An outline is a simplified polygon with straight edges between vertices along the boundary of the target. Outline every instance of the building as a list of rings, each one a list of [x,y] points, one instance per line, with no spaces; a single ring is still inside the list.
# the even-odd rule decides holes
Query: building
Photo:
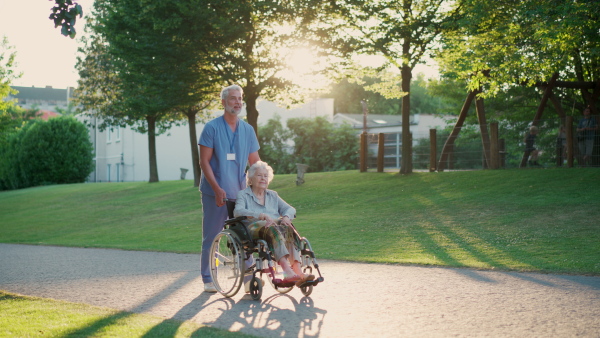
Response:
[[[31,87],[13,86],[11,87],[19,92],[17,94],[9,95],[7,99],[10,100],[16,99],[18,105],[25,109],[38,109],[43,113],[47,115],[55,115],[58,113],[58,109],[68,110],[75,88],[71,87],[64,89],[52,88],[50,85],[43,88],[39,87]]]
[[[102,131],[95,127],[90,127],[90,135],[95,151],[95,167],[88,179],[89,182],[108,182],[149,181],[149,155],[147,134],[138,133],[129,127],[123,128],[117,127]],[[172,127],[167,133],[156,137],[156,146],[159,180],[178,180],[182,177],[193,180],[192,151],[197,151],[197,144],[193,150],[190,143],[188,125]],[[259,99],[257,106],[259,112],[258,124],[263,125],[278,115],[284,128],[288,119],[296,117],[309,117],[324,116],[331,120],[333,116],[333,99],[318,99],[290,109],[283,108],[272,102]],[[197,137],[201,134],[204,124],[198,123],[196,127]],[[222,110],[213,112],[212,118],[222,115]],[[243,110],[240,116],[244,117],[246,113]],[[88,123],[95,124],[88,119]]]

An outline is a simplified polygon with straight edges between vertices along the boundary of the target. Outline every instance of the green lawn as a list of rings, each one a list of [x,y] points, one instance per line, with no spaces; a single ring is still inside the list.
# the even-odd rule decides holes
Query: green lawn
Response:
[[[297,209],[296,227],[310,240],[318,258],[369,262],[431,265],[488,269],[600,275],[600,170],[594,168],[471,171],[467,172],[418,173],[405,176],[392,173],[360,173],[353,171],[305,174],[306,184],[295,186],[295,175],[277,175],[270,186]],[[201,237],[201,217],[200,194],[188,181],[82,184],[39,187],[14,191],[0,192],[0,242],[131,249],[194,253],[199,252]]]
[[[201,337],[206,338],[229,337],[255,337],[200,325],[190,321],[182,322],[171,320],[167,320],[154,316],[124,312],[81,304],[30,297],[0,292],[0,337]]]

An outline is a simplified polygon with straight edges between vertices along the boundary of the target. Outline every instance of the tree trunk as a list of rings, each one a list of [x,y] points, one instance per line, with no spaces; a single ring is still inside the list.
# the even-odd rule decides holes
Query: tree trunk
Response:
[[[159,181],[157,165],[156,142],[156,116],[147,116],[146,118],[148,125],[148,136],[149,158],[149,182],[151,183]]]
[[[259,111],[258,113],[256,102],[258,98],[259,93],[254,90],[249,84],[244,89],[244,94],[246,103],[247,121],[254,129],[258,138],[258,121]]]
[[[189,130],[190,143],[191,147],[192,159],[192,164],[194,179],[194,187],[198,187],[200,182],[200,178],[201,172],[199,161],[199,156],[198,139],[196,129],[196,111],[194,108],[190,108],[187,113]]]
[[[412,68],[407,64],[403,64],[401,72],[402,80],[402,92],[407,93],[402,99],[402,158],[400,172],[402,174],[408,174],[412,172],[412,158],[410,155],[412,152],[412,146],[410,134],[410,85],[412,74]]]

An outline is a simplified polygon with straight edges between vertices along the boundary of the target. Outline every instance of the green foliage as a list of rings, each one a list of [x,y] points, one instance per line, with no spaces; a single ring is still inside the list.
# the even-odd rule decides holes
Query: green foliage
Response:
[[[14,105],[14,101],[4,100],[11,94],[15,94],[18,92],[9,86],[13,80],[20,77],[20,74],[15,74],[14,72],[16,53],[11,51],[15,47],[9,46],[7,37],[2,37],[0,44],[0,119],[0,123],[4,122],[5,117],[4,114],[8,108]]]
[[[36,120],[32,123],[28,124],[17,132],[10,135],[6,144],[0,150],[3,160],[0,164],[0,188],[5,189],[14,189],[40,185],[53,184],[76,183],[84,182],[86,178],[92,171],[93,157],[92,148],[87,129],[82,123],[71,117],[59,117],[48,121]]]
[[[386,82],[386,72],[380,72],[369,76],[365,76],[360,79],[352,78],[344,78],[332,85],[330,92],[322,95],[322,97],[331,97],[335,99],[334,106],[335,113],[356,114],[363,114],[362,110],[361,99],[367,102],[370,114],[379,114],[400,115],[401,99],[398,97],[389,97],[379,85]],[[443,113],[442,101],[431,93],[429,87],[429,81],[425,79],[423,74],[419,73],[411,82],[411,114],[426,114]],[[394,82],[395,94],[399,94],[400,82]],[[390,89],[389,84],[384,87]],[[462,95],[464,95],[464,88]]]
[[[83,17],[83,11],[81,5],[71,0],[55,0],[55,5],[52,9],[52,14],[50,14],[49,19],[54,21],[55,28],[61,26],[61,34],[65,36],[69,36],[71,39],[75,39],[76,33],[75,26],[77,17]]]
[[[352,169],[356,167],[358,159],[358,144],[355,131],[350,127],[346,125],[337,128],[323,117],[317,117],[313,119],[301,118],[294,118],[287,121],[288,130],[282,127],[279,117],[269,120],[267,124],[259,128],[259,141],[261,145],[260,155],[262,160],[270,164],[278,175],[296,172],[296,163],[307,164],[310,172],[334,171]]]
[[[274,117],[276,118],[268,121],[266,125],[259,127],[258,140],[261,147],[259,153],[262,160],[268,163],[273,169],[276,174],[281,174],[292,173],[295,169],[295,165],[291,153],[291,146],[287,143],[291,141],[292,134],[290,130],[283,127],[279,116]]]
[[[483,85],[484,91],[483,95],[492,96],[505,89],[507,85],[533,84],[537,82],[548,81],[554,73],[560,73],[561,80],[594,81],[598,80],[600,65],[600,35],[598,35],[597,23],[600,16],[600,9],[595,1],[513,0],[488,1],[474,0],[462,1],[463,17],[456,34],[446,35],[444,41],[444,50],[439,56],[442,72],[454,77],[468,80],[470,89],[476,89]],[[489,69],[489,77],[483,72]]]
[[[323,117],[317,117],[313,119],[299,118],[288,119],[287,126],[291,130],[294,147],[293,155],[295,163],[300,163],[308,165],[310,172],[332,171],[352,169],[356,168],[358,157],[358,145],[356,133],[350,126],[346,125],[335,127]]]

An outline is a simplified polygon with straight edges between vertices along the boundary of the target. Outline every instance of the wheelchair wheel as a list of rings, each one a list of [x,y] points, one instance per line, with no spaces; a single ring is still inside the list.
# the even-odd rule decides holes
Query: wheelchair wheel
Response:
[[[309,262],[309,257],[304,257],[303,261],[303,265],[302,269],[305,274],[312,274],[313,270],[311,266],[306,263]],[[300,290],[304,296],[308,297],[312,292],[313,290],[313,285],[308,285],[310,286],[306,286],[300,287]]]
[[[215,287],[220,293],[226,297],[232,297],[238,292],[243,282],[244,270],[244,266],[243,251],[241,247],[240,242],[236,235],[228,230],[224,230],[216,236],[212,244],[210,254],[210,271]]]
[[[261,298],[262,294],[263,287],[262,286],[262,280],[257,277],[253,277],[251,281],[250,282],[249,291],[250,289],[250,294],[253,300],[258,300]]]

